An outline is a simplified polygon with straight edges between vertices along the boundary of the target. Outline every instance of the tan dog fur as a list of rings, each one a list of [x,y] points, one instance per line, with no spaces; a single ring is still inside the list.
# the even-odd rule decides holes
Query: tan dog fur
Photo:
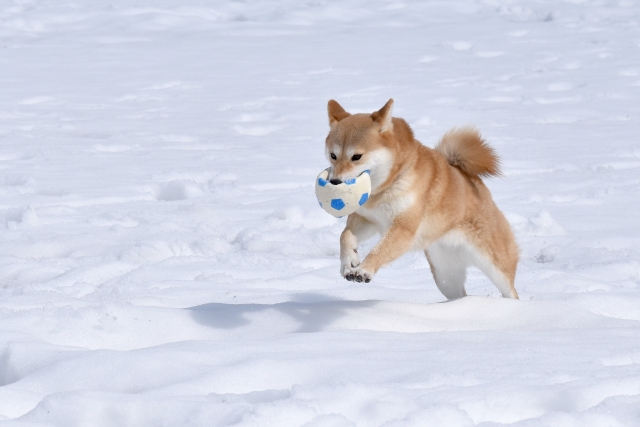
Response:
[[[326,154],[332,166],[329,179],[344,181],[357,176],[365,170],[370,170],[372,189],[369,200],[347,219],[347,224],[340,238],[341,254],[341,274],[348,280],[369,282],[380,267],[393,261],[409,250],[421,250],[425,252],[438,288],[449,300],[467,295],[464,286],[467,266],[475,265],[489,277],[504,297],[518,298],[514,283],[519,251],[508,222],[492,200],[490,192],[479,177],[500,175],[498,158],[473,127],[448,131],[435,149],[428,148],[415,139],[412,130],[404,120],[392,117],[393,100],[389,100],[382,109],[372,114],[348,114],[335,100],[328,102],[330,131],[326,141]],[[358,242],[367,239],[378,232],[383,237],[361,263],[357,252]]]

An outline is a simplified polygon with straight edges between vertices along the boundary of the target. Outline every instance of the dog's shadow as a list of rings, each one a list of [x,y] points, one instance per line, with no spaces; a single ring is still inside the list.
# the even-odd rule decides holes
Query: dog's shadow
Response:
[[[307,293],[294,295],[293,301],[271,304],[239,304],[209,303],[188,308],[195,320],[204,325],[221,329],[235,329],[248,325],[252,322],[246,314],[275,310],[289,316],[301,325],[295,332],[305,333],[320,332],[340,318],[346,316],[349,310],[359,309],[373,306],[379,302],[374,300],[360,301],[337,300],[320,294]]]

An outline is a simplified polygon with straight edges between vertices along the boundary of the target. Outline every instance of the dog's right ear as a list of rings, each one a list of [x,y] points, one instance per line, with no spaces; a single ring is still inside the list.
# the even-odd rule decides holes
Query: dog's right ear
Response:
[[[394,99],[389,99],[388,101],[379,111],[375,112],[371,115],[372,119],[380,125],[380,134],[388,131],[393,131],[392,111],[394,103]]]
[[[351,115],[347,112],[346,112],[340,104],[334,100],[330,100],[328,103],[328,111],[329,123],[332,127],[338,122]]]

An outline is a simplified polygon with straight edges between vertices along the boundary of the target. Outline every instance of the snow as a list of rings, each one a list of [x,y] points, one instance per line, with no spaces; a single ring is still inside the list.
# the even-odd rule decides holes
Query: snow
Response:
[[[640,154],[638,104],[640,93],[640,2],[632,0],[535,1],[513,0],[408,1],[346,0],[340,2],[159,0],[153,1],[5,0],[0,5],[0,422],[8,426],[388,426],[640,426]],[[327,132],[326,102],[333,97],[351,112],[375,111],[393,96],[396,116],[406,118],[424,144],[432,146],[449,127],[474,123],[502,157],[506,177],[486,182],[514,229],[523,253],[516,282],[521,301],[505,300],[479,271],[470,271],[466,298],[446,303],[433,282],[424,255],[408,254],[380,272],[369,285],[346,282],[339,275],[338,238],[344,223],[319,209],[313,190],[315,177],[326,165],[323,143]]]

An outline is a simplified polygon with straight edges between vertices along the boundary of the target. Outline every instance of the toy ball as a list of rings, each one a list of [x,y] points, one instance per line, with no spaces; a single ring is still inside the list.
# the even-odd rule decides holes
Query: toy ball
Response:
[[[336,185],[332,184],[328,179],[330,168],[327,168],[320,173],[317,178],[315,188],[317,198],[320,205],[326,212],[336,217],[341,217],[346,216],[354,212],[364,205],[368,199],[371,191],[371,181],[369,171],[365,171],[356,178],[353,178]]]

